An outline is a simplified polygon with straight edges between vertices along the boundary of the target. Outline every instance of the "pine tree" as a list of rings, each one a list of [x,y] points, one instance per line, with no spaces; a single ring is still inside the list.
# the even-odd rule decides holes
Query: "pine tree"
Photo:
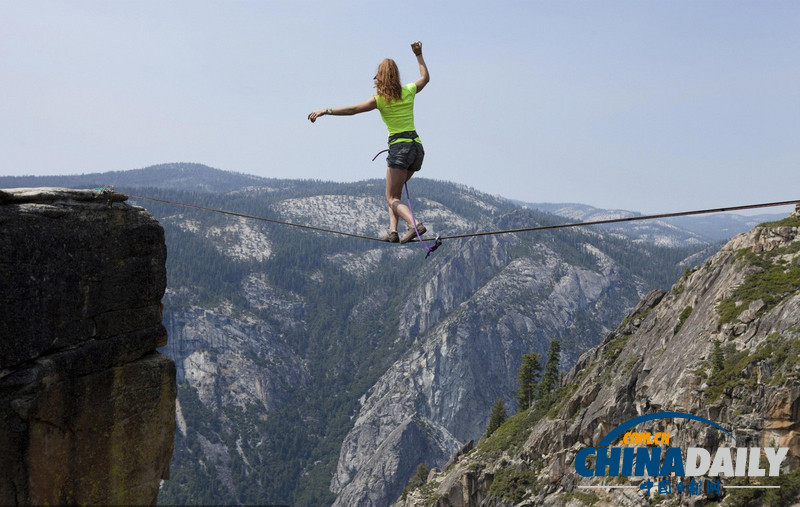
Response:
[[[419,464],[413,477],[412,480],[415,484],[424,485],[427,481],[429,470],[424,462]]]
[[[721,342],[719,340],[715,340],[712,358],[712,375],[716,375],[723,370],[725,366],[724,357],[724,353],[721,346]]]
[[[410,491],[423,485],[426,484],[429,472],[429,471],[424,461],[417,466],[415,474],[411,478],[408,483],[404,488],[402,494],[401,499],[405,500]]]
[[[536,396],[537,387],[540,377],[541,368],[540,363],[540,354],[535,353],[526,354],[522,356],[522,363],[519,369],[517,379],[519,386],[516,398],[518,409],[520,412],[530,408]]]
[[[560,343],[558,340],[554,339],[550,343],[547,360],[545,366],[543,375],[539,387],[539,397],[544,398],[549,397],[550,393],[558,386],[559,380]]]
[[[493,405],[488,426],[484,436],[487,437],[489,436],[504,423],[507,417],[503,398],[501,398]]]

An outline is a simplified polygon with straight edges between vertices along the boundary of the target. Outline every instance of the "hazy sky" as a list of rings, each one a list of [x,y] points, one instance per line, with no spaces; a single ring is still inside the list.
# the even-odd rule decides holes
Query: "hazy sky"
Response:
[[[85,173],[139,168],[165,162],[198,162],[222,169],[272,177],[354,181],[385,176],[384,156],[371,163],[374,154],[385,147],[386,132],[377,111],[352,117],[324,117],[312,125],[305,117],[313,109],[354,104],[370,98],[376,66],[384,56],[397,60],[405,83],[419,77],[409,43],[421,38],[432,80],[416,101],[416,123],[427,151],[422,176],[462,183],[493,194],[533,202],[575,202],[654,213],[800,198],[800,1],[526,1],[370,2],[323,0],[296,1],[61,1],[0,0],[0,175]]]

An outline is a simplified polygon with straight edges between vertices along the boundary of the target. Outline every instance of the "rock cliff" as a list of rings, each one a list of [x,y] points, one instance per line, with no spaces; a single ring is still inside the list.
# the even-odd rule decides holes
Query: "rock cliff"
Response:
[[[161,323],[161,299],[166,285],[164,229],[144,209],[124,204],[124,195],[108,192],[49,189],[16,189],[0,191],[0,422],[0,504],[155,504],[161,480],[168,478],[175,428],[175,363],[155,350],[167,342],[166,330]]]
[[[577,475],[573,465],[578,449],[593,445],[617,425],[638,416],[656,412],[682,412],[696,415],[730,428],[738,447],[789,447],[779,490],[724,490],[723,505],[788,505],[796,502],[800,487],[797,471],[800,466],[800,226],[800,209],[784,220],[761,225],[732,239],[720,252],[702,266],[688,271],[669,292],[655,291],[648,294],[614,332],[608,334],[604,341],[579,359],[548,406],[536,406],[515,416],[445,472],[433,471],[426,485],[411,492],[399,505],[475,506],[482,505],[588,505],[602,501],[615,505],[650,505],[649,500],[635,490],[606,489],[578,490],[577,485],[599,484],[604,478],[585,479]],[[663,422],[647,431],[670,431],[679,447],[698,446],[713,449],[725,445],[722,433],[699,422]],[[696,498],[675,493],[672,501],[697,502]],[[636,487],[643,479],[630,478]]]
[[[517,237],[465,242],[461,250],[446,257],[407,300],[402,310],[404,325],[399,332],[417,335],[419,341],[398,361],[364,395],[356,422],[343,442],[331,489],[338,494],[334,506],[383,505],[396,499],[419,463],[440,467],[469,440],[478,439],[485,430],[491,407],[497,399],[513,392],[521,356],[534,350],[545,357],[549,341],[556,336],[566,341],[565,361],[590,344],[582,340],[602,332],[599,324],[609,323],[611,315],[621,315],[636,302],[636,285],[622,276],[620,267],[611,257],[587,241],[588,236],[576,235],[582,242],[578,246],[589,260],[574,264],[564,260],[552,238],[537,238],[535,245]],[[405,434],[410,422],[421,436],[417,446],[400,443],[398,434]],[[510,227],[526,217],[512,214],[503,218]]]

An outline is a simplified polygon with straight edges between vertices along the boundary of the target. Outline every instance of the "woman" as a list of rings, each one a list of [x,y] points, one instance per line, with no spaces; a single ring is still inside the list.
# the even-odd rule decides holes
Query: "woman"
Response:
[[[411,44],[412,51],[416,56],[419,66],[420,78],[402,87],[397,66],[393,59],[384,59],[380,64],[374,80],[377,94],[365,102],[352,106],[323,109],[310,113],[307,118],[313,123],[318,117],[326,115],[352,115],[378,109],[389,132],[389,154],[387,158],[386,185],[386,195],[389,212],[389,228],[383,237],[383,241],[405,243],[414,238],[417,232],[421,235],[427,231],[422,222],[417,222],[415,231],[410,209],[401,201],[403,187],[416,171],[420,170],[424,156],[424,151],[420,140],[415,130],[413,115],[414,98],[429,82],[430,76],[422,55],[422,43],[418,41]],[[398,218],[402,218],[408,225],[408,231],[400,238],[397,231]]]

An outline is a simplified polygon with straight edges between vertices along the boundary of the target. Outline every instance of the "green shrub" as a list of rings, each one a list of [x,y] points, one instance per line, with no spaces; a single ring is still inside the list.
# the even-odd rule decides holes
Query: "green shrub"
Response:
[[[731,480],[729,485],[747,485],[780,486],[776,489],[726,489],[725,505],[736,507],[744,507],[752,505],[758,505],[770,507],[780,507],[793,504],[800,490],[800,468],[790,473],[772,477],[738,477]]]
[[[723,393],[732,388],[742,385],[749,385],[755,388],[756,382],[755,376],[749,375],[744,375],[745,370],[752,364],[756,363],[760,358],[758,354],[754,354],[751,356],[747,350],[742,350],[726,356],[726,367],[716,374],[712,374],[708,381],[709,386],[704,395],[706,402],[712,402],[721,397]]]
[[[618,337],[611,341],[608,346],[605,352],[604,357],[613,362],[620,354],[624,349],[627,342],[631,335],[627,334]]]
[[[540,417],[537,417],[533,410],[528,410],[514,415],[509,418],[488,437],[481,440],[478,447],[480,452],[487,455],[499,456],[503,452],[522,445],[527,439],[531,428]]]
[[[566,493],[562,498],[567,502],[573,499],[583,503],[585,505],[593,505],[597,503],[600,499],[595,493],[591,492],[584,492],[575,490]]]
[[[726,350],[724,354],[724,367],[718,370],[706,361],[705,368],[712,366],[712,372],[708,380],[709,387],[704,395],[706,402],[712,402],[716,400],[727,390],[738,386],[747,385],[755,387],[756,383],[756,376],[748,374],[747,370],[759,363],[765,362],[769,365],[767,369],[771,374],[761,381],[767,384],[779,385],[786,381],[788,376],[797,376],[794,372],[795,366],[800,360],[800,339],[788,339],[777,333],[773,333],[750,354],[748,350],[739,351],[731,350]]]
[[[415,489],[426,484],[428,475],[428,469],[425,463],[420,463],[417,468],[415,474],[411,478],[408,483],[404,488],[401,497],[402,500],[405,500],[410,492]]]
[[[686,306],[683,310],[679,316],[679,321],[674,331],[674,334],[677,334],[680,330],[685,322],[691,314],[693,310],[693,306]]]
[[[500,497],[515,504],[523,500],[528,493],[536,494],[540,491],[540,486],[537,481],[535,471],[522,466],[511,466],[513,467],[502,468],[495,472],[493,481],[489,489],[489,494],[493,496]]]
[[[776,257],[796,253],[800,248],[800,241],[785,247],[779,248],[772,251],[756,254],[746,249],[741,250],[735,259],[744,261],[744,265],[750,265],[760,268],[747,276],[742,284],[734,290],[730,297],[725,299],[719,303],[720,324],[734,321],[753,301],[762,300],[765,306],[760,310],[759,315],[773,308],[789,295],[800,290],[800,266],[793,264],[788,266],[782,262],[775,262]]]
[[[791,215],[781,220],[770,222],[766,222],[758,225],[758,227],[780,227],[784,226],[795,227],[800,227],[800,215]]]

